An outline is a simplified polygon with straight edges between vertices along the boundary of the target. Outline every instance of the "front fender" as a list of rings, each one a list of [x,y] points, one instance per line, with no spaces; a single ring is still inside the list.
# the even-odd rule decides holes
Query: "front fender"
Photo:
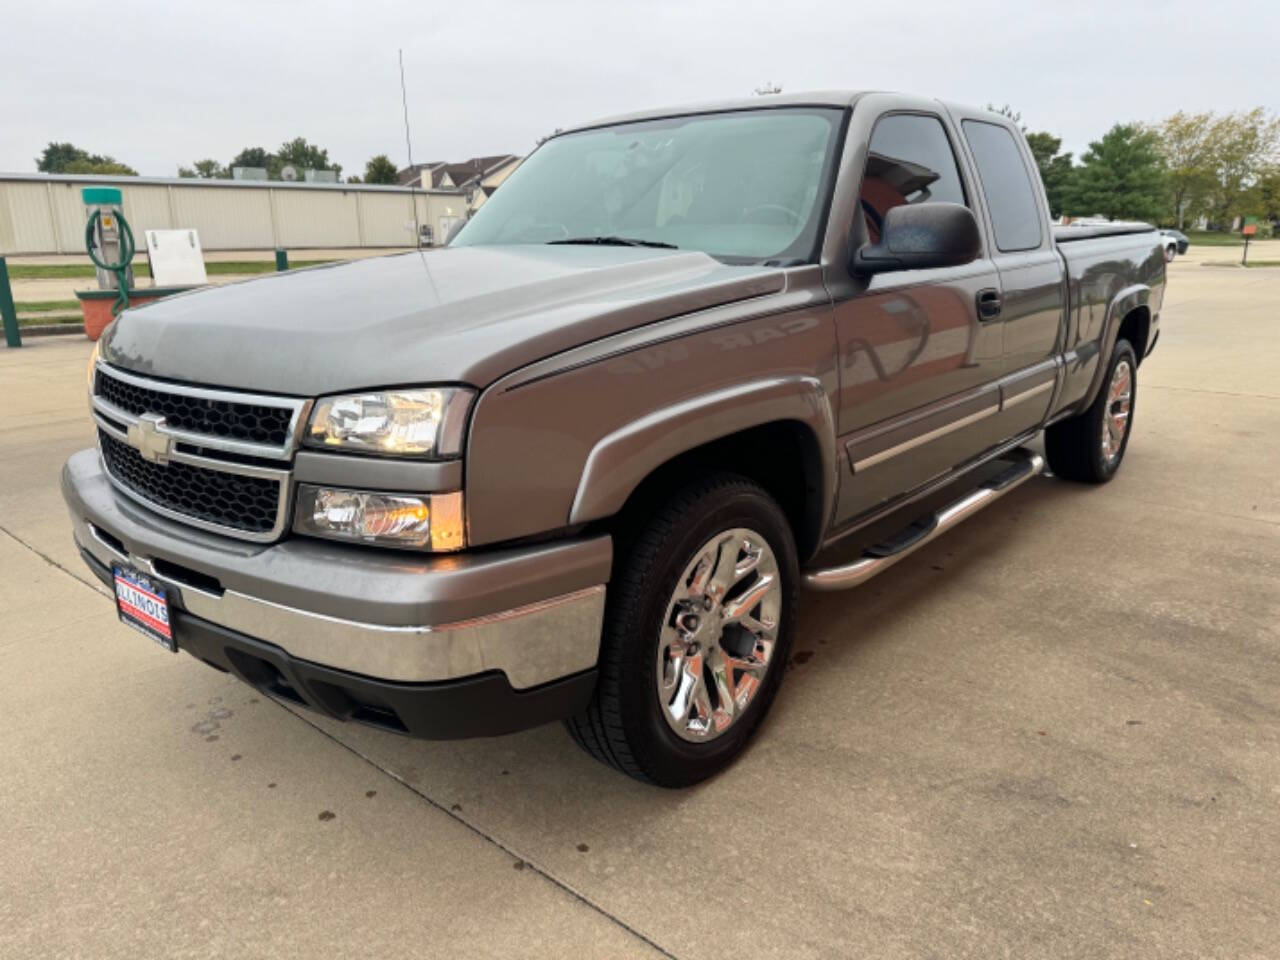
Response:
[[[831,305],[815,267],[789,274],[787,292],[677,317],[582,346],[513,373],[482,391],[473,411],[464,476],[469,544],[478,546],[551,533],[612,515],[653,469],[695,446],[774,421],[798,424],[817,438],[804,465],[806,480],[824,487],[820,512],[826,517],[835,495],[836,463],[831,399],[839,386]]]
[[[821,460],[823,516],[821,529],[827,527],[837,476],[834,420],[828,396],[821,382],[815,377],[785,376],[748,381],[663,407],[617,428],[595,444],[587,458],[571,507],[570,522],[576,524],[606,518],[618,512],[641,482],[658,467],[681,454],[740,431],[780,421],[799,421],[812,432]]]

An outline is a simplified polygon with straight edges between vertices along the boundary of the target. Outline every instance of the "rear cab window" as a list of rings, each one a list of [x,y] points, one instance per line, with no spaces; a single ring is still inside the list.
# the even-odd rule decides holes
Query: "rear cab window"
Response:
[[[1040,205],[1025,162],[1011,131],[1001,125],[980,121],[965,120],[962,124],[964,136],[972,152],[990,213],[996,246],[1003,253],[1038,249],[1043,242],[1043,229],[1039,211]]]

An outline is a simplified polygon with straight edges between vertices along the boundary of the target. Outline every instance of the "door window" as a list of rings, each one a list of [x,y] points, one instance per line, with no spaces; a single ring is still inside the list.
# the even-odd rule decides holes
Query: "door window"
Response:
[[[884,217],[891,208],[899,205],[942,201],[966,204],[965,194],[954,153],[942,123],[936,117],[910,114],[894,114],[880,118],[872,134],[860,195],[860,203],[871,241],[879,243]]]

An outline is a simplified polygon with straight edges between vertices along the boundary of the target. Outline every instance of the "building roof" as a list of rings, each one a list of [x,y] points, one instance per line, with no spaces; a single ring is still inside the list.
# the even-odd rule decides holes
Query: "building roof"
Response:
[[[107,174],[56,174],[20,172],[0,172],[0,181],[22,181],[74,185],[94,184],[128,186],[182,186],[221,189],[248,189],[334,191],[347,192],[406,192],[405,185],[383,185],[359,183],[329,183],[298,181],[263,181],[214,178],[179,178]],[[429,188],[421,192],[446,194],[456,196],[459,191],[451,189],[437,190]]]
[[[460,189],[481,178],[494,170],[521,159],[516,155],[505,154],[476,157],[460,162],[433,161],[414,165],[398,172],[398,181],[405,185],[421,183],[430,175],[430,188],[441,189],[446,175],[452,183],[454,188]]]

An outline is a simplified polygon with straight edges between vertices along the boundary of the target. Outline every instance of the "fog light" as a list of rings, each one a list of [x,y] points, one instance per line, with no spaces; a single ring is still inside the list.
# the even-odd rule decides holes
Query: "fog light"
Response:
[[[335,539],[411,548],[428,548],[434,551],[453,551],[466,546],[461,492],[425,495],[367,492],[301,484],[293,528],[298,533]]]

